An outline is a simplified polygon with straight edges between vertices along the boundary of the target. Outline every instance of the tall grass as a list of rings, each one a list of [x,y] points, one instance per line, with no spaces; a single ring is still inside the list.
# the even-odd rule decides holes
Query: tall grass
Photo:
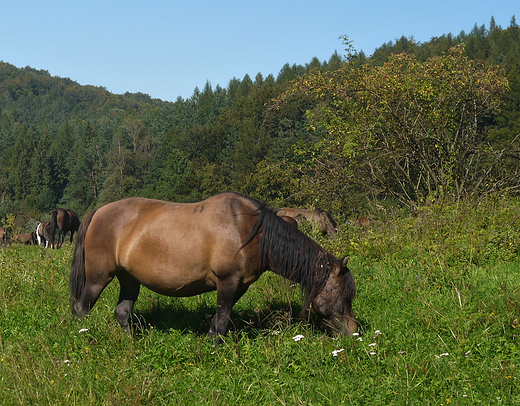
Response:
[[[110,284],[88,317],[82,320],[71,319],[67,284],[72,252],[70,244],[59,250],[20,246],[0,248],[0,405],[145,405],[202,404],[221,405],[254,404],[283,405],[392,404],[415,405],[514,404],[520,402],[520,340],[520,206],[518,201],[503,198],[470,205],[428,207],[414,217],[380,213],[366,230],[342,224],[336,239],[323,238],[311,230],[305,230],[337,256],[351,254],[350,264],[359,292],[353,306],[360,324],[360,335],[354,339],[338,337],[314,320],[297,320],[302,300],[298,288],[267,272],[234,307],[232,329],[218,350],[206,333],[215,310],[216,294],[212,293],[190,298],[167,298],[143,289],[136,307],[134,336],[123,334],[112,315],[117,299],[117,282]],[[304,335],[298,342],[292,338]]]

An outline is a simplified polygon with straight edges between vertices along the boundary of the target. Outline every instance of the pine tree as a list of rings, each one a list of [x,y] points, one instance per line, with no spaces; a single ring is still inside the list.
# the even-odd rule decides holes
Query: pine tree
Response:
[[[11,158],[11,163],[10,182],[13,186],[14,196],[15,200],[24,200],[28,194],[31,186],[30,168],[30,164],[34,151],[34,140],[32,132],[24,123],[19,129],[14,146],[10,149],[9,154]]]

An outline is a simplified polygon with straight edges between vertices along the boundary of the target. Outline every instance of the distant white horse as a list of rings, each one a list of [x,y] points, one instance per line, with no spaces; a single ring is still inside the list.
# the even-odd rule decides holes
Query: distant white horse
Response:
[[[49,236],[50,238],[49,231],[50,233],[49,226],[50,222],[49,221],[44,223],[39,223],[36,229],[36,236],[38,245],[43,245],[47,248],[49,248]]]

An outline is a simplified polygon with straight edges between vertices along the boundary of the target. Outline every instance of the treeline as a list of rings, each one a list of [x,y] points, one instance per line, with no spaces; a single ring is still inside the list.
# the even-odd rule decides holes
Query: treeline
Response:
[[[71,80],[50,76],[48,72],[29,68],[19,69],[7,63],[0,63],[0,175],[1,217],[6,213],[24,210],[34,213],[45,212],[58,205],[69,206],[82,213],[91,207],[131,195],[137,195],[182,201],[197,200],[222,190],[243,190],[257,163],[271,151],[287,149],[295,138],[291,128],[302,119],[303,110],[297,111],[279,123],[266,123],[264,113],[266,103],[282,91],[287,83],[313,69],[336,69],[342,61],[338,55],[333,55],[328,62],[311,61],[307,66],[285,65],[276,78],[259,74],[253,80],[247,75],[242,79],[232,79],[226,89],[208,84],[201,90],[195,89],[193,96],[186,100],[180,98],[174,103],[155,100],[144,94],[115,95],[99,87],[81,86]],[[278,131],[282,133],[279,147],[275,141]],[[304,129],[298,129],[299,135],[304,136]]]
[[[469,34],[445,35],[422,44],[408,38],[385,44],[368,57],[361,52],[344,57],[334,53],[327,62],[314,59],[307,65],[284,65],[277,76],[233,78],[225,88],[207,83],[202,90],[197,88],[189,99],[166,102],[141,94],[115,95],[100,87],[82,86],[69,79],[51,76],[47,71],[39,71],[28,67],[20,69],[4,62],[0,62],[0,219],[8,213],[19,213],[38,218],[58,205],[70,208],[82,215],[89,209],[124,197],[135,195],[183,202],[199,200],[221,191],[234,190],[253,196],[276,206],[317,206],[345,214],[379,196],[368,196],[362,188],[342,186],[332,194],[324,185],[329,181],[318,184],[309,180],[309,156],[315,152],[308,145],[327,137],[327,128],[314,128],[308,113],[324,101],[310,93],[299,93],[273,108],[273,104],[294,84],[293,80],[317,72],[324,74],[335,72],[347,64],[384,64],[392,54],[403,52],[414,54],[422,61],[448,51],[452,46],[464,43],[467,56],[504,69],[511,85],[500,114],[485,118],[491,147],[509,141],[520,133],[520,32],[513,17],[510,26],[504,30],[492,21],[489,28],[475,26]],[[329,176],[334,177],[336,168],[331,168]]]

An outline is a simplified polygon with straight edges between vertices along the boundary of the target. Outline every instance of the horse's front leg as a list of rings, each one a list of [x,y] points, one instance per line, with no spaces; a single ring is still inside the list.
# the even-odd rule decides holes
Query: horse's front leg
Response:
[[[118,322],[126,333],[130,331],[130,322],[134,304],[138,297],[140,290],[140,282],[138,281],[131,275],[124,270],[117,275],[120,285],[120,293],[118,303],[115,310],[115,314]]]
[[[231,312],[234,305],[247,290],[249,286],[233,280],[226,280],[217,282],[217,310],[215,315],[212,320],[211,326],[208,334],[212,336],[217,336],[217,346],[222,340],[220,336],[224,336],[228,330],[229,323],[231,320]]]

